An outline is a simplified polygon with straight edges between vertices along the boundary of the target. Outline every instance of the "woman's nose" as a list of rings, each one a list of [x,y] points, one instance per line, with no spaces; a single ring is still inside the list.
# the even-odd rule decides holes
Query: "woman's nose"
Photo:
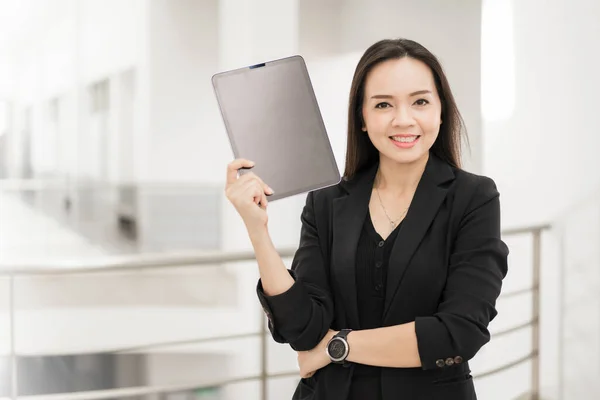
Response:
[[[410,111],[407,107],[397,107],[392,124],[395,126],[410,126],[414,124],[414,119]]]

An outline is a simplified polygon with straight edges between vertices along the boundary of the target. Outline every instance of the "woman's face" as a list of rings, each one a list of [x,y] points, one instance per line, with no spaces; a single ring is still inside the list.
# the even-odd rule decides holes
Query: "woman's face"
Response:
[[[362,111],[364,123],[363,129],[379,152],[381,162],[411,163],[427,156],[429,150],[437,138],[441,122],[441,103],[436,88],[432,71],[424,62],[407,57],[399,59],[388,60],[377,65],[370,71],[366,78]]]

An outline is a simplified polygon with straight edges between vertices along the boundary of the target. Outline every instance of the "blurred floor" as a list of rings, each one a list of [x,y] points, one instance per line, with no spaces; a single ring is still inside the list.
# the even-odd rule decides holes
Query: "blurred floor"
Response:
[[[24,202],[18,196],[0,191],[0,264],[10,264],[11,260],[21,263],[43,261],[49,263],[53,261],[66,261],[73,259],[92,258],[107,254],[105,250],[63,224],[56,219],[30,207]]]

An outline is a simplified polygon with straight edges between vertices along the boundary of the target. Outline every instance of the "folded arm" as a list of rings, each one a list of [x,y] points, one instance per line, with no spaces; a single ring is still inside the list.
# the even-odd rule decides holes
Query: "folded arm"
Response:
[[[352,332],[348,337],[350,351],[348,360],[356,363],[387,367],[421,367],[425,369],[441,368],[471,359],[490,338],[488,325],[496,315],[495,303],[500,294],[502,281],[507,272],[508,249],[501,239],[500,224],[500,209],[498,193],[492,180],[486,178],[481,183],[461,223],[450,260],[447,282],[437,312],[430,316],[417,317],[415,321],[395,326]]]

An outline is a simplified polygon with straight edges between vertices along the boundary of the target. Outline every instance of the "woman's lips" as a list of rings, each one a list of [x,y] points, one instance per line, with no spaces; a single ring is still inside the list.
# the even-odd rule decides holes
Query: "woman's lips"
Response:
[[[396,140],[393,139],[393,137],[390,137],[390,141],[397,147],[399,148],[406,149],[414,147],[419,140],[420,140],[420,136],[415,135],[413,136],[395,136],[398,138],[413,138],[415,139],[409,142],[403,142]]]

